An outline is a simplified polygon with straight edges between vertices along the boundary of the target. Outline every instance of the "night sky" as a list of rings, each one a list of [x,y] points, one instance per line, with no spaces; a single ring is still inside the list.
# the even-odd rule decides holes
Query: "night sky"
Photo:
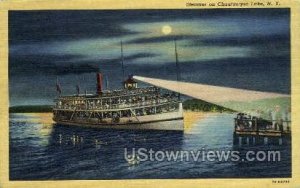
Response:
[[[110,89],[121,88],[122,74],[120,56],[120,42],[123,41],[125,73],[143,76],[175,80],[176,76],[175,70],[174,41],[176,37],[182,81],[265,91],[269,91],[290,94],[290,9],[220,9],[200,10],[194,9],[192,10],[134,10],[36,11],[9,11],[9,72],[10,106],[19,105],[51,104],[53,99],[56,95],[56,77],[58,76],[64,94],[71,94],[76,93],[76,84],[79,83],[82,93],[86,90],[90,93],[94,93],[96,89],[95,73],[100,69],[108,80]]]

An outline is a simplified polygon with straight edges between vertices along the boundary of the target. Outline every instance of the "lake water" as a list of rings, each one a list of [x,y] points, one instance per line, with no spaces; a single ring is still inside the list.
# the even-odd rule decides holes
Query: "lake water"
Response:
[[[63,179],[67,180],[84,179],[114,179],[183,178],[230,178],[257,177],[261,178],[270,177],[291,177],[291,149],[289,140],[284,140],[282,145],[275,144],[249,145],[233,145],[233,114],[210,114],[194,123],[188,130],[183,133],[173,132],[151,131],[109,130],[103,130],[55,125],[51,121],[51,114],[10,114],[10,180],[44,180]],[[136,165],[129,162],[124,157],[126,147],[129,155],[134,149],[143,148],[147,150],[167,152],[174,151],[239,151],[241,156],[248,151],[262,151],[275,150],[280,152],[280,161],[269,162],[265,161],[230,161],[186,160],[173,160],[169,161],[165,158],[161,161],[149,160],[145,161],[135,160]]]

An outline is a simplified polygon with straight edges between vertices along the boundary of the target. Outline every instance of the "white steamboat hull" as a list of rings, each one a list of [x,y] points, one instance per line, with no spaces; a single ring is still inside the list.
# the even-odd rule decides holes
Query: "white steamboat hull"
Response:
[[[144,130],[161,130],[180,131],[184,131],[184,125],[182,111],[177,112],[172,112],[164,113],[153,115],[149,115],[133,117],[128,118],[128,117],[121,118],[118,122],[111,122],[111,120],[104,120],[104,122],[100,122],[96,119],[91,119],[87,120],[83,119],[65,120],[58,120],[54,118],[54,120],[57,124],[66,125],[85,127],[96,128],[121,129]]]
[[[151,122],[144,122],[128,124],[97,124],[86,122],[82,122],[62,121],[57,121],[57,124],[63,125],[74,126],[86,127],[93,128],[113,129],[122,129],[141,130],[162,130],[179,131],[183,131],[183,119],[175,119],[171,120],[166,120]]]

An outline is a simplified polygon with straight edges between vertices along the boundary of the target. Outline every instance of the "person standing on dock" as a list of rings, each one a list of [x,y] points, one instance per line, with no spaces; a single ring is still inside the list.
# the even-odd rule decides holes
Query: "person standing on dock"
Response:
[[[272,127],[270,128],[275,129],[276,119],[276,111],[274,110],[270,112],[272,124]]]
[[[283,126],[283,130],[284,128],[286,130],[288,126],[288,118],[287,120],[288,116],[288,109],[285,109],[282,113]]]

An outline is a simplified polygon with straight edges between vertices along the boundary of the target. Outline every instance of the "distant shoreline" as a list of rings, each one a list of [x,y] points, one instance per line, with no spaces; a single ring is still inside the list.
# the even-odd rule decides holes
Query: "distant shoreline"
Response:
[[[183,102],[183,107],[185,111],[204,112],[234,112],[233,110],[220,106],[201,100],[197,99],[188,99]],[[23,105],[21,106],[15,106],[9,107],[9,113],[48,113],[52,112],[52,105]]]
[[[9,113],[47,113],[52,112],[52,106],[50,105],[24,105],[20,106],[15,106],[9,107]]]

